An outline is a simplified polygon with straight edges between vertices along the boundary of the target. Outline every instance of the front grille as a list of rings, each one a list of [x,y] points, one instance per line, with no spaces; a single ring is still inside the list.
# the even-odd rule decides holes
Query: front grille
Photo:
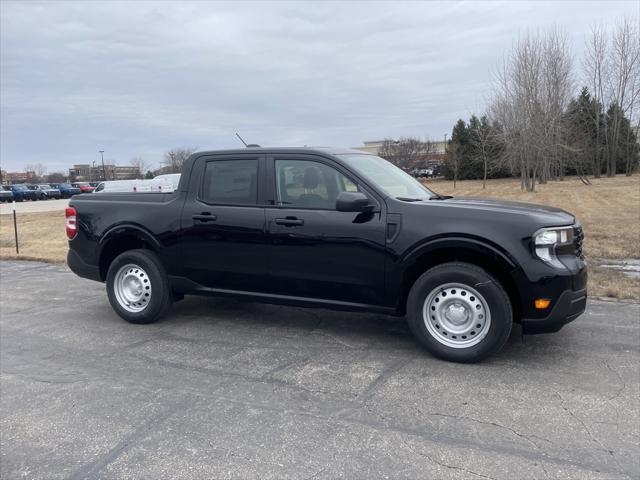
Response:
[[[584,233],[582,226],[574,226],[574,235],[575,255],[581,259],[584,259],[583,248]]]

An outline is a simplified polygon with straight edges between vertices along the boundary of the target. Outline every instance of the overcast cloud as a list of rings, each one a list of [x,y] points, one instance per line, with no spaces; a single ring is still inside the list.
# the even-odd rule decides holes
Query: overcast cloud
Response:
[[[638,1],[627,2],[387,3],[278,3],[138,2],[1,2],[1,112],[0,160],[4,170],[22,170],[27,163],[45,163],[50,171],[64,170],[74,163],[89,163],[98,158],[97,150],[105,149],[105,157],[123,165],[138,154],[157,165],[168,148],[186,146],[215,149],[241,146],[233,133],[238,131],[250,142],[270,146],[320,145],[357,146],[364,140],[413,135],[440,140],[458,118],[482,111],[490,89],[491,71],[519,33],[556,24],[567,30],[579,63],[585,35],[595,23],[613,23],[625,14],[638,14]]]

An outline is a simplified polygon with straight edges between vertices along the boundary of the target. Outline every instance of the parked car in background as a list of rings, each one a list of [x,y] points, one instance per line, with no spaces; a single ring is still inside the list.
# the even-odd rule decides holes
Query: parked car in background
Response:
[[[169,178],[162,175],[148,180],[141,180],[136,186],[135,191],[144,192],[142,191],[153,192],[162,192],[169,193],[173,192],[177,189],[179,182],[179,173],[177,178]]]
[[[62,183],[60,184],[52,184],[51,186],[59,190],[61,194],[61,198],[70,198],[74,195],[82,193],[81,192],[80,188],[74,187],[69,183]]]
[[[37,200],[37,195],[35,191],[29,189],[26,185],[22,184],[18,184],[16,185],[11,185],[10,187],[12,191],[13,195],[15,201],[20,202],[27,200]]]
[[[9,186],[1,186],[0,189],[0,202],[10,202],[14,200],[13,192],[11,190]]]
[[[94,193],[131,193],[144,192],[171,193],[177,188],[178,183],[174,183],[170,180],[166,180],[154,178],[155,179],[123,180],[109,181],[101,182],[94,191]]]
[[[173,190],[177,189],[180,180],[181,174],[179,173],[176,173],[172,174],[167,174],[159,175],[153,178],[154,181],[158,182],[167,183],[171,183],[173,186]]]
[[[74,182],[76,183],[72,183],[72,186],[80,189],[80,193],[92,193],[95,189],[95,187],[91,186],[89,182]]]
[[[56,199],[61,199],[61,193],[59,189],[54,188],[50,185],[46,184],[39,184],[37,185],[28,185],[28,188],[36,192],[37,199],[41,200]]]
[[[130,193],[134,191],[133,188],[135,184],[136,180],[117,180],[115,181],[107,181],[99,182],[94,191],[95,194],[102,193],[112,193],[125,192]]]
[[[409,173],[416,178],[430,178],[434,176],[434,172],[432,168],[422,168],[418,169],[414,169]]]

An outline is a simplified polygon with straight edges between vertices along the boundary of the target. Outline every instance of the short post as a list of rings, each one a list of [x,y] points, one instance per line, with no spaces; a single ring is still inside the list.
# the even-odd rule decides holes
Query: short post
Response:
[[[14,230],[15,240],[16,254],[19,254],[19,250],[18,233],[17,229],[16,208],[16,204],[15,199],[12,203],[13,213]]]

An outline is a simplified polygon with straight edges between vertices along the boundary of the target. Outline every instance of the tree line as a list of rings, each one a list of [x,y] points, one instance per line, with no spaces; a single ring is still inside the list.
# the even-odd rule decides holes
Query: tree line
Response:
[[[47,173],[47,166],[41,163],[35,164],[27,164],[23,171],[31,174],[29,183],[63,183],[67,181],[76,182],[76,177],[72,174],[59,171]],[[196,149],[190,148],[179,147],[168,150],[164,155],[161,165],[161,169],[162,173],[181,173],[183,164]],[[140,156],[136,156],[130,160],[129,165],[137,168],[139,173],[136,177],[142,176],[148,179],[152,178],[158,173],[158,169],[153,170],[153,164]],[[5,183],[4,171],[0,172],[0,183]],[[114,161],[109,161],[108,166],[115,165]]]
[[[401,168],[407,170],[417,166],[421,159],[431,154],[436,153],[436,145],[434,142],[413,137],[403,137],[397,140],[389,139],[384,140],[378,150],[379,156],[388,160],[392,163]]]
[[[484,179],[501,176],[519,176],[523,190],[534,191],[536,185],[552,179],[563,179],[565,175],[578,175],[586,185],[590,183],[589,177],[611,176],[622,173],[630,176],[638,167],[640,149],[637,137],[640,125],[640,37],[637,18],[625,18],[611,30],[601,27],[594,28],[586,41],[586,53],[581,65],[581,90],[576,94],[574,90],[576,72],[566,34],[557,28],[538,33],[529,33],[518,39],[495,74],[492,97],[487,112],[479,118],[474,115],[466,122],[460,118],[453,128],[443,172],[446,177],[455,181],[463,179]]]

